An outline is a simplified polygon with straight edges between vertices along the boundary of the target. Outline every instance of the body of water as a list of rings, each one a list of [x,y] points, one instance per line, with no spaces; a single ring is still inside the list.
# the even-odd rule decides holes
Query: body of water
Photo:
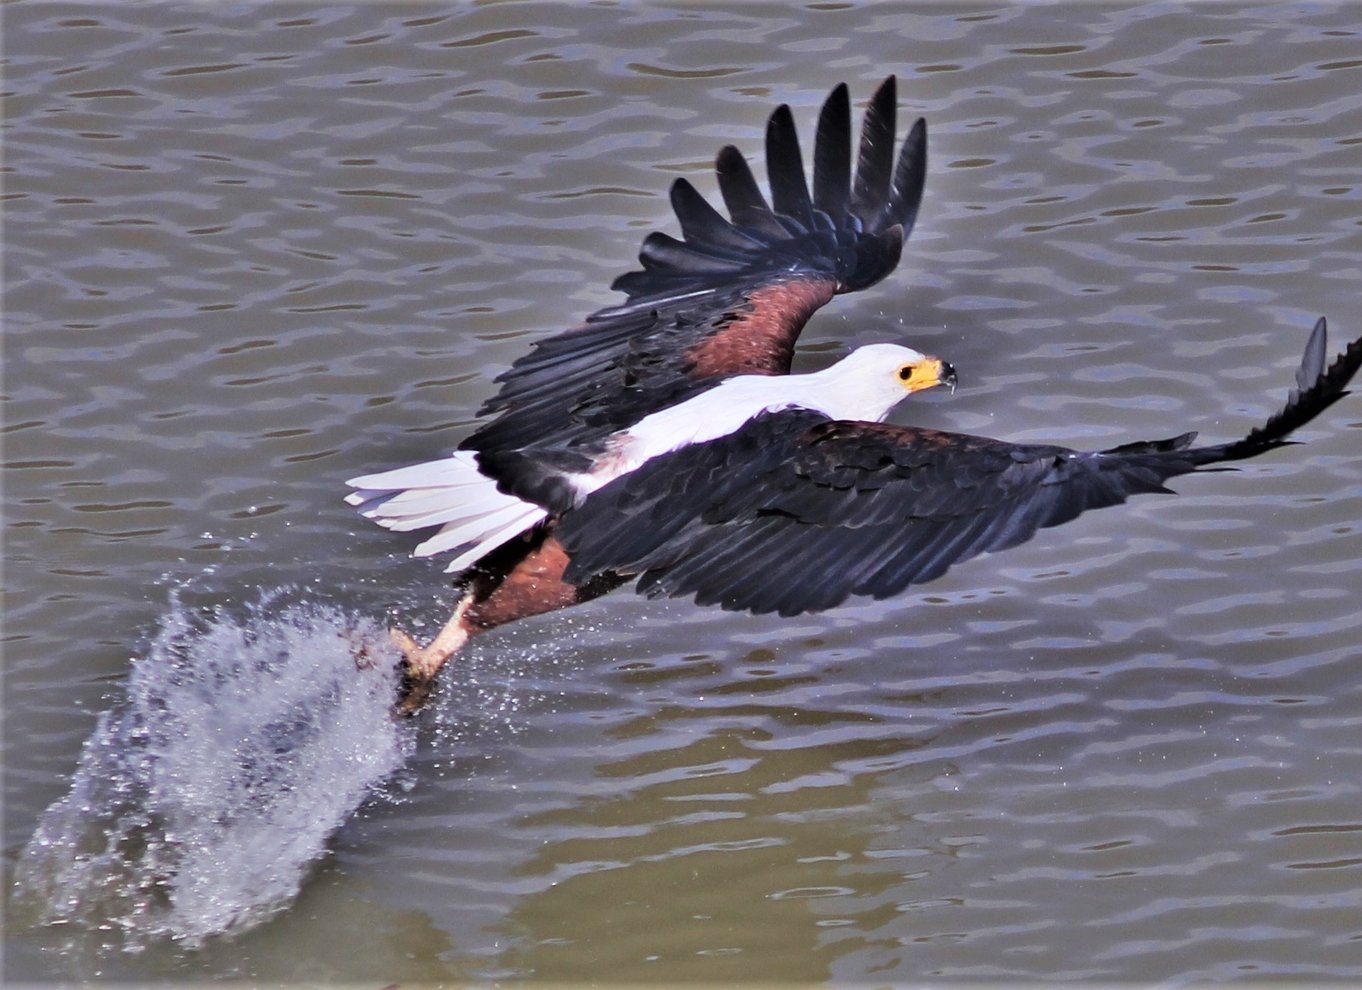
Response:
[[[851,345],[899,339],[953,362],[963,386],[899,411],[923,425],[1091,448],[1197,429],[1208,442],[1236,438],[1282,403],[1314,318],[1328,315],[1338,344],[1362,332],[1362,9],[1355,4],[505,4],[12,4],[5,9],[5,849],[7,979],[743,982],[1362,980],[1362,397],[1345,398],[1283,451],[1080,520],[895,599],[782,621],[614,595],[486,635],[448,670],[432,709],[406,726],[385,719],[385,670],[353,671],[349,645],[393,616],[431,630],[449,603],[440,563],[406,559],[416,540],[372,527],[342,503],[345,478],[436,456],[466,436],[495,375],[536,340],[619,298],[607,290],[650,229],[670,229],[665,189],[680,174],[714,197],[712,155],[733,141],[759,166],[765,116],[788,101],[807,143],[825,93],[845,79],[859,105],[887,73],[900,75],[900,121],[928,118],[930,168],[924,205],[900,270],[870,291],[836,300],[805,331],[798,367],[823,367]]]

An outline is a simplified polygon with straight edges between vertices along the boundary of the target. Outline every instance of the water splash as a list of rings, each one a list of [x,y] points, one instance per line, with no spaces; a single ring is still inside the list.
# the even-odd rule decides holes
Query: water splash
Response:
[[[133,663],[124,702],[102,716],[82,752],[69,794],[47,809],[17,865],[18,898],[41,922],[123,933],[125,946],[136,949],[162,936],[191,947],[214,935],[238,932],[263,921],[289,904],[336,829],[405,763],[414,748],[414,731],[388,715],[396,686],[390,657],[383,646],[369,669],[356,669],[354,643],[385,644],[381,628],[331,605],[307,603],[293,590],[280,589],[243,608],[191,609],[177,595],[145,655]]]

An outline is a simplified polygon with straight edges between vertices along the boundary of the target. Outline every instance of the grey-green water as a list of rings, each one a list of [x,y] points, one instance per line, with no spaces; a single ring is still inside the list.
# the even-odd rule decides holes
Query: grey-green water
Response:
[[[953,361],[965,387],[906,411],[928,425],[1092,447],[1198,429],[1211,440],[1232,438],[1280,403],[1313,318],[1329,315],[1338,341],[1362,333],[1362,9],[1350,4],[947,5],[22,5],[5,8],[5,880],[47,808],[65,796],[100,713],[126,706],[130,673],[159,685],[176,659],[156,633],[211,605],[252,617],[334,688],[336,636],[300,645],[281,598],[321,600],[333,628],[402,615],[436,622],[445,603],[440,565],[406,560],[409,543],[358,520],[341,502],[345,477],[436,455],[462,439],[494,375],[535,339],[616,298],[605,288],[666,216],[665,187],[683,173],[707,191],[713,151],[732,140],[757,160],[766,113],[789,101],[805,136],[827,89],[845,79],[859,102],[889,71],[900,74],[901,114],[929,118],[932,165],[921,219],[899,273],[866,294],[839,299],[807,329],[801,367],[821,366],[850,344],[902,338]],[[1362,977],[1362,525],[1362,399],[1353,396],[1305,433],[1309,443],[1064,527],[1004,555],[974,561],[904,598],[792,620],[747,617],[616,595],[487,636],[449,675],[402,771],[342,826],[290,905],[249,930],[191,948],[101,929],[113,908],[89,905],[64,926],[26,926],[33,908],[7,901],[6,979],[474,981],[478,979],[892,983],[926,979],[1357,980]],[[221,887],[275,855],[262,833],[220,864]],[[360,774],[339,756],[312,769],[340,786]]]

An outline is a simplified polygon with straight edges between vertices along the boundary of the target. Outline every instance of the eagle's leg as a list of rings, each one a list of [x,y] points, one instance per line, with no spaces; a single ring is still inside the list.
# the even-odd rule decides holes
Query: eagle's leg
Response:
[[[404,656],[397,710],[412,715],[425,704],[440,668],[474,635],[515,620],[584,602],[618,586],[623,579],[613,575],[598,576],[579,586],[562,579],[569,560],[563,548],[547,529],[540,529],[525,539],[510,542],[478,562],[451,617],[430,644],[421,648],[408,633],[390,628],[390,636]]]
[[[464,619],[476,596],[475,587],[468,587],[455,607],[450,618],[431,642],[422,648],[407,632],[394,627],[389,628],[389,637],[402,654],[401,677],[397,707],[403,713],[414,713],[424,705],[434,685],[436,676],[445,663],[469,641],[472,631]]]

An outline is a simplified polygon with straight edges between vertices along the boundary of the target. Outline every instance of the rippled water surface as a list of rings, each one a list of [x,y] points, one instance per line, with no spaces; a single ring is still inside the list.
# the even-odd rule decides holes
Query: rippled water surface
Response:
[[[1362,980],[1362,398],[1345,399],[1286,450],[1069,525],[899,598],[787,621],[614,596],[488,635],[447,676],[435,706],[401,739],[337,679],[349,636],[399,612],[411,624],[439,622],[447,588],[438,564],[406,560],[411,541],[368,526],[340,502],[345,477],[436,455],[464,437],[493,376],[537,338],[617,298],[605,288],[667,214],[665,188],[682,173],[710,192],[712,153],[734,140],[757,161],[766,113],[789,101],[806,137],[825,92],[844,79],[861,102],[886,73],[899,73],[902,114],[929,118],[928,196],[901,269],[877,288],[831,305],[806,330],[800,366],[818,368],[851,344],[902,338],[953,361],[964,386],[905,411],[927,425],[1092,447],[1200,428],[1208,439],[1232,439],[1280,403],[1314,317],[1329,315],[1337,344],[1362,332],[1362,9],[1355,4],[1022,5],[68,5],[30,2],[5,8],[5,847],[7,979],[484,980],[899,982],[924,979]],[[102,888],[146,900],[102,899],[46,862],[56,901],[28,873],[41,839],[122,801],[149,819]],[[266,818],[167,824],[221,770],[271,795]],[[326,839],[326,808],[355,806],[321,856],[278,838]],[[244,883],[270,854],[299,872]],[[137,844],[179,839],[172,868]],[[311,784],[307,816],[278,782]],[[203,901],[174,900],[191,864]],[[146,717],[180,735],[135,734]]]

